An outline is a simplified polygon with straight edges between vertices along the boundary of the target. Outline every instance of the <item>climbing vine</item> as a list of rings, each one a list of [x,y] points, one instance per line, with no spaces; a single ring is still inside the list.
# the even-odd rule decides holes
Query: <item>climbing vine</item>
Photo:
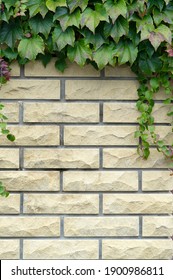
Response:
[[[81,66],[91,63],[96,69],[101,70],[107,65],[115,66],[124,64],[128,64],[137,76],[139,83],[137,108],[140,113],[138,120],[139,128],[135,133],[135,137],[139,139],[138,153],[146,159],[149,157],[151,144],[156,146],[157,150],[173,161],[173,145],[168,145],[155,133],[154,119],[152,113],[155,101],[154,100],[155,95],[161,90],[165,92],[165,103],[169,108],[170,124],[173,114],[173,46],[172,42],[173,26],[173,1],[165,0],[96,0],[92,1],[88,0],[23,0],[19,1],[11,0],[0,1],[1,17],[0,23],[1,65],[5,61],[9,63],[16,60],[21,64],[25,64],[29,61],[34,60],[41,60],[44,66],[48,64],[52,57],[56,57],[55,67],[60,71],[64,71],[67,66],[67,60],[75,62]],[[8,80],[8,74],[4,74],[6,80]],[[1,129],[6,129],[5,124]]]

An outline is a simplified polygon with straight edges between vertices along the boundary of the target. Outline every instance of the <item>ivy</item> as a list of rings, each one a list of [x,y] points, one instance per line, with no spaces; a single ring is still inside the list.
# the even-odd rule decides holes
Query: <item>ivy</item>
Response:
[[[140,85],[138,91],[138,100],[136,105],[140,115],[138,119],[139,127],[134,136],[139,139],[138,153],[146,159],[147,159],[150,153],[150,146],[153,145],[167,157],[173,161],[173,145],[168,146],[163,142],[155,132],[154,119],[152,114],[154,106],[154,97],[161,89],[165,91],[165,102],[170,108],[168,115],[170,118],[170,124],[173,113],[173,97],[172,93],[173,87],[173,45],[172,41],[173,25],[173,1],[165,0],[160,0],[156,1],[150,0],[78,0],[49,0],[45,1],[41,0],[21,0],[19,1],[8,0],[1,1],[0,42],[3,46],[1,57],[9,63],[14,60],[18,60],[20,64],[24,64],[31,60],[40,59],[45,67],[50,60],[52,56],[57,57],[55,64],[56,68],[63,72],[67,65],[67,60],[74,61],[81,66],[90,63],[97,69],[102,69],[107,65],[117,66],[116,65],[128,64],[137,76]],[[5,80],[4,75],[1,79]]]

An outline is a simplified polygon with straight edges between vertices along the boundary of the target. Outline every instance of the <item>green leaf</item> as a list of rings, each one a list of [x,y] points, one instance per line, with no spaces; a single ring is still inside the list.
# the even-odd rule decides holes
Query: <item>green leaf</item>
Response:
[[[84,39],[82,39],[80,40],[75,42],[75,43],[74,47],[68,46],[67,53],[67,55],[70,61],[72,62],[76,61],[75,62],[81,66],[84,66],[86,59],[91,59],[91,57],[92,53],[90,48],[89,45],[87,45]]]
[[[124,17],[120,16],[115,22],[114,25],[111,25],[108,23],[105,24],[105,28],[104,29],[105,35],[111,36],[116,43],[118,43],[121,36],[122,37],[123,35],[127,35],[129,31],[129,26],[128,22]],[[106,30],[107,28],[107,27],[111,30]]]
[[[88,4],[88,1],[90,0],[67,0],[67,3],[71,13],[78,7],[80,7],[82,11],[84,11]]]
[[[97,64],[99,69],[103,69],[107,64],[115,65],[116,61],[115,55],[116,57],[116,52],[113,44],[107,45],[104,44],[104,45],[100,47],[97,51],[93,53],[93,58]]]
[[[154,56],[150,57],[152,58],[140,59],[139,62],[139,67],[142,73],[144,73],[150,76],[151,74],[156,72],[160,70],[162,66],[162,62],[158,57]]]
[[[28,10],[29,8],[30,17],[32,17],[39,13],[40,12],[43,18],[44,16],[45,18],[46,13],[47,15],[48,10],[46,6],[46,5],[45,1],[41,0],[29,0],[27,4]]]
[[[18,55],[18,53],[10,48],[9,46],[8,48],[1,50],[1,56],[3,57],[4,56],[10,60],[10,61],[16,59]]]
[[[57,8],[56,12],[53,18],[54,22],[55,20],[59,20],[63,31],[65,31],[69,26],[73,26],[73,25],[79,28],[80,23],[81,19],[81,16],[80,9],[76,9],[73,13],[70,14],[67,8],[63,7],[65,8]]]
[[[32,60],[36,59],[37,54],[40,53],[44,53],[44,42],[42,38],[38,35],[37,36],[30,38],[25,38],[20,41],[18,48],[19,54],[21,57],[22,58],[29,58],[27,59]]]
[[[12,22],[8,24],[6,23],[3,24],[0,30],[0,43],[6,43],[13,51],[16,41],[22,38],[22,31],[21,26],[18,20],[14,21],[16,22]]]
[[[137,47],[134,46],[132,42],[123,40],[124,41],[120,41],[116,47],[118,59],[118,62],[120,65],[126,63],[126,62],[130,62],[130,64],[134,64],[132,63],[136,60],[138,52],[138,51]]]
[[[92,44],[94,46],[94,50],[96,50],[105,43],[106,43],[106,41],[103,37],[101,33],[97,33],[93,34],[88,28],[85,28],[85,29],[81,31],[81,33],[85,38],[86,43],[88,44]]]
[[[50,53],[42,54],[41,53],[37,55],[39,56],[37,57],[40,61],[41,59],[41,61],[45,68],[50,61],[51,61],[52,57],[52,55]]]
[[[151,88],[155,91],[159,89],[159,84],[160,86],[159,80],[156,78],[151,78],[150,80],[150,84]]]
[[[127,13],[127,9],[126,2],[125,0],[119,0],[115,2],[114,0],[107,0],[106,2],[105,0],[104,7],[105,7],[108,14],[112,20],[113,22],[114,23],[118,17],[118,16],[123,15],[121,16],[126,17]]]
[[[8,134],[7,137],[9,141],[14,142],[15,140],[15,136],[11,134]]]
[[[46,3],[47,8],[52,11],[55,12],[55,11],[57,7],[68,6],[66,4],[66,0],[47,0]]]
[[[29,25],[32,31],[32,34],[33,32],[36,36],[39,33],[45,34],[43,35],[47,38],[53,25],[53,16],[51,14],[47,14],[43,19],[42,16],[39,14],[29,20]]]
[[[75,33],[73,29],[74,28],[69,27],[63,32],[62,28],[59,26],[57,26],[54,30],[52,34],[53,42],[57,44],[59,50],[61,50],[67,45],[69,45],[74,46],[75,38]]]
[[[56,63],[55,61],[55,66],[57,70],[63,73],[66,68],[67,68],[67,64],[65,58],[59,58],[61,59],[57,59]]]
[[[95,32],[95,30],[98,25],[99,25],[100,21],[105,20],[103,21],[108,21],[108,19],[105,8],[100,4],[96,4],[95,7],[95,11],[88,7],[89,8],[86,8],[82,15],[81,22],[81,27],[87,26],[94,34]]]

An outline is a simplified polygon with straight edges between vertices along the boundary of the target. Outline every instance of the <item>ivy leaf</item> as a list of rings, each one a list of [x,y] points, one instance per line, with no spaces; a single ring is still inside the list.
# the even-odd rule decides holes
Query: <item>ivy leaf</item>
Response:
[[[67,64],[65,58],[61,58],[57,59],[57,61],[55,63],[55,68],[59,71],[63,73],[66,68],[67,68]]]
[[[119,0],[115,2],[114,0],[107,0],[106,2],[105,0],[104,7],[105,7],[108,14],[112,20],[113,22],[114,23],[118,17],[118,16],[123,15],[121,16],[126,17],[127,13],[127,9],[126,2],[125,0]]]
[[[8,11],[9,11],[10,8],[15,6],[16,0],[5,0],[4,2],[6,3],[4,3]]]
[[[10,60],[10,61],[16,59],[18,55],[19,54],[15,51],[13,51],[9,46],[8,48],[1,50],[1,56],[3,57],[4,56]]]
[[[128,41],[123,41],[125,40],[121,41],[120,41],[116,47],[118,59],[118,62],[120,65],[126,63],[126,62],[130,62],[130,64],[134,64],[132,63],[136,60],[138,52],[138,51],[137,47],[134,46],[132,42]]]
[[[59,20],[63,31],[65,31],[67,27],[75,25],[73,26],[75,26],[79,28],[81,17],[80,9],[77,9],[72,13],[70,15],[68,9],[64,7],[65,8],[59,8],[57,9],[55,14],[53,18],[54,22],[55,20]]]
[[[93,58],[97,64],[100,70],[101,69],[102,69],[108,64],[113,65],[111,66],[115,65],[116,61],[115,54],[116,56],[116,52],[114,47],[113,44],[108,45],[104,44],[104,45],[100,47],[97,51],[93,53]]]
[[[105,8],[100,4],[96,4],[95,7],[95,11],[88,7],[89,8],[86,8],[82,15],[81,22],[81,27],[87,26],[94,34],[96,28],[102,20],[108,21],[108,19]]]
[[[88,4],[88,1],[90,0],[67,0],[67,3],[71,13],[78,7],[80,7],[82,11],[84,11]]]
[[[169,43],[170,45],[172,41],[172,33],[170,29],[165,25],[161,24],[158,28],[153,31],[155,32],[151,32],[150,37],[149,35],[149,39],[151,43],[155,49],[156,51],[157,49],[161,43],[161,42],[165,41]]]
[[[23,58],[29,58],[27,59],[32,60],[36,59],[37,54],[40,53],[44,53],[44,42],[42,38],[38,35],[37,36],[30,38],[25,38],[20,41],[18,48],[19,55]]]
[[[8,134],[7,137],[8,140],[12,142],[16,141],[15,140],[15,136],[12,134]]]
[[[162,63],[160,59],[158,57],[154,56],[150,58],[140,59],[139,62],[139,66],[142,73],[149,75],[149,76],[158,71],[162,68]]]
[[[93,45],[95,50],[96,50],[106,42],[101,33],[96,33],[94,34],[87,28],[83,30],[82,29],[81,33],[85,38],[85,40],[87,44],[91,44]]]
[[[40,59],[44,67],[46,67],[49,62],[51,61],[52,57],[53,56],[49,53],[43,54],[40,53],[40,55],[39,53],[37,59],[38,57],[39,61]]]
[[[64,6],[68,6],[66,4],[66,0],[47,0],[46,3],[47,8],[52,11],[55,12],[56,8],[59,7]]]
[[[146,16],[141,20],[138,19],[136,22],[137,28],[137,32],[140,32],[141,30],[141,38],[140,42],[141,41],[148,39],[150,36],[151,32],[155,30],[155,29],[152,17],[149,15]]]
[[[22,31],[21,27],[19,23],[19,21],[15,21],[17,22],[12,22],[8,24],[5,22],[2,26],[0,32],[0,41],[1,43],[5,43],[12,49],[14,49],[14,44],[15,46],[16,41],[22,38]]]
[[[72,62],[76,61],[75,62],[81,66],[84,66],[86,59],[91,59],[91,57],[92,53],[90,48],[89,45],[87,45],[84,39],[82,39],[80,40],[75,42],[75,43],[74,47],[68,46],[67,55],[70,61]]]
[[[32,17],[39,13],[39,11],[43,18],[44,16],[45,18],[46,13],[47,15],[48,10],[45,4],[45,1],[39,0],[29,0],[27,4],[27,8],[29,9],[30,17]]]
[[[62,28],[59,26],[57,26],[54,30],[52,35],[53,41],[53,42],[57,44],[59,50],[62,50],[67,44],[73,46],[74,46],[75,38],[75,34],[73,28],[69,27],[63,32]]]
[[[54,17],[50,14],[47,14],[43,19],[42,16],[39,14],[37,15],[29,20],[29,25],[34,34],[36,34],[36,36],[39,32],[40,33],[44,34],[46,38],[47,38],[50,32],[51,28],[53,24],[52,22],[53,18]]]
[[[111,36],[116,43],[118,43],[121,36],[122,37],[123,35],[127,35],[129,31],[129,26],[128,22],[124,17],[120,16],[115,22],[113,26],[111,23],[111,25],[107,23],[105,25],[104,32],[105,30],[105,35],[107,36]],[[109,27],[109,32],[108,30]]]

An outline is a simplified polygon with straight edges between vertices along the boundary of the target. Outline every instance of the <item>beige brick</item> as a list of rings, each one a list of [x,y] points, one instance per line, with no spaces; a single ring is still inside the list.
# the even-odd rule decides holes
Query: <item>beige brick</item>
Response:
[[[26,149],[25,151],[24,158],[25,162],[24,164],[26,168],[50,168],[48,169],[55,168],[98,168],[99,166],[99,153],[98,149],[31,149]]]
[[[7,217],[0,217],[0,236],[5,237],[44,237],[59,236],[60,234],[60,220],[59,218],[49,217],[9,217],[5,216]]]
[[[139,113],[136,108],[136,103],[127,103],[119,102],[117,103],[106,103],[104,104],[103,115],[103,120],[104,122],[113,123],[133,123],[137,122],[137,119],[139,115]]]
[[[9,191],[59,191],[60,187],[59,185],[60,183],[60,175],[58,171],[6,171],[0,171],[0,181],[1,179],[8,190]]]
[[[164,259],[169,260],[172,258],[173,248],[173,244],[172,240],[167,240],[163,239],[157,240],[141,240],[138,239],[134,240],[103,240],[103,259],[121,259],[119,260],[128,259],[134,259],[138,260],[144,259],[153,260],[155,259],[162,260]]]
[[[39,146],[44,146],[59,145],[60,143],[59,131],[59,127],[54,125],[55,126],[38,126],[40,125],[34,126],[11,126],[9,125],[8,127],[11,133],[15,134],[15,140],[14,142],[10,142],[7,138],[2,135],[0,137],[0,145],[15,146],[34,146],[32,145]]]
[[[98,241],[96,240],[24,240],[24,259],[61,259],[65,260],[70,259],[90,259],[88,260],[94,259],[98,259]]]
[[[173,134],[172,127],[170,126],[156,126],[155,132],[158,136],[159,134],[159,139],[160,139],[164,140],[166,144],[171,145],[172,145],[173,141]],[[152,141],[151,142],[152,144]]]
[[[5,115],[8,119],[7,122],[19,122],[19,103],[4,103],[3,101],[3,105],[6,107],[4,107],[3,111],[0,112]]]
[[[131,69],[129,69],[131,68],[125,65],[122,65],[120,66],[113,67],[109,66],[105,67],[105,75],[108,77],[136,77],[135,73],[133,73]]]
[[[62,189],[65,191],[79,191],[83,192],[88,191],[137,191],[138,189],[138,173],[135,171],[81,171],[65,171],[63,177],[64,188]]]
[[[137,99],[137,93],[138,83],[137,81],[123,80],[108,80],[110,81],[104,80],[84,80],[72,81],[68,80],[67,82],[66,80],[66,99],[73,99],[88,100],[86,99],[93,100],[99,100],[103,99],[110,100],[132,100]]]
[[[162,170],[157,171],[151,170],[153,171],[143,171],[142,180],[142,187],[143,191],[168,191],[173,189],[173,178],[171,175],[170,177],[171,173],[170,171],[160,171]]]
[[[5,197],[0,197],[0,214],[18,214],[20,211],[20,195],[18,194],[10,194],[7,198]]]
[[[18,63],[16,62],[14,62],[10,64],[10,68],[11,68],[10,74],[12,77],[15,76],[20,76],[20,67]]]
[[[0,151],[0,168],[7,168],[5,169],[12,168],[19,168],[19,150],[17,149],[7,149],[1,148]]]
[[[143,236],[146,237],[144,236],[160,237],[164,237],[173,236],[173,217],[143,217]]]
[[[109,123],[134,123],[138,122],[137,119],[140,115],[136,107],[136,103],[127,103],[119,102],[117,103],[106,103],[104,104],[103,117],[103,121]],[[154,106],[152,114],[155,120],[155,123],[170,123],[171,119],[167,114],[170,109],[170,105],[161,104],[157,102]]]
[[[36,80],[28,79],[30,80],[24,79],[15,79],[17,80],[12,80],[4,86],[2,87],[1,94],[1,98],[6,99],[59,99],[60,97],[60,81],[54,80]]]
[[[119,236],[138,236],[138,233],[139,221],[137,217],[99,217],[94,218],[90,217],[81,218],[75,217],[77,218],[65,218],[65,227],[64,231],[66,237],[90,237]]]
[[[105,214],[142,214],[170,214],[172,213],[173,205],[173,196],[170,194],[105,194],[103,198],[103,210]]]
[[[99,209],[98,208],[99,200],[98,195],[82,194],[29,194],[25,195],[24,202],[24,213],[32,213],[37,214],[41,213],[72,214],[97,214]]]
[[[163,154],[158,152],[156,149],[152,148],[150,150],[150,155],[148,159],[146,160],[139,156],[136,148],[110,148],[105,148],[103,152],[103,166],[106,168],[169,168],[171,163],[171,160],[165,158]]]
[[[52,59],[50,63],[48,64],[46,68],[43,66],[41,62],[37,61],[26,64],[25,69],[25,75],[28,76],[42,76],[49,77],[51,76],[56,77],[67,76],[80,77],[84,76],[85,77],[98,77],[100,76],[100,72],[96,70],[90,65],[86,65],[85,67],[81,67],[79,66],[75,63],[68,63],[68,66],[63,73],[59,71],[56,69],[54,64],[55,64],[56,59]]]
[[[99,122],[99,106],[98,104],[88,103],[26,103],[24,106],[24,121],[27,122],[56,122],[60,123],[65,122],[77,122],[81,123],[85,122],[88,123],[95,123]]]
[[[134,138],[134,133],[136,129],[137,131],[137,127],[131,126],[68,126],[66,127],[65,128],[64,137],[64,141],[65,145],[102,145],[100,146],[107,145],[136,145],[138,144],[138,140]],[[170,140],[170,134],[167,134],[167,136]]]
[[[0,251],[0,259],[2,260],[9,259],[7,260],[19,259],[20,245],[19,240],[8,240],[10,239],[6,240],[4,239],[0,241],[1,242]]]

